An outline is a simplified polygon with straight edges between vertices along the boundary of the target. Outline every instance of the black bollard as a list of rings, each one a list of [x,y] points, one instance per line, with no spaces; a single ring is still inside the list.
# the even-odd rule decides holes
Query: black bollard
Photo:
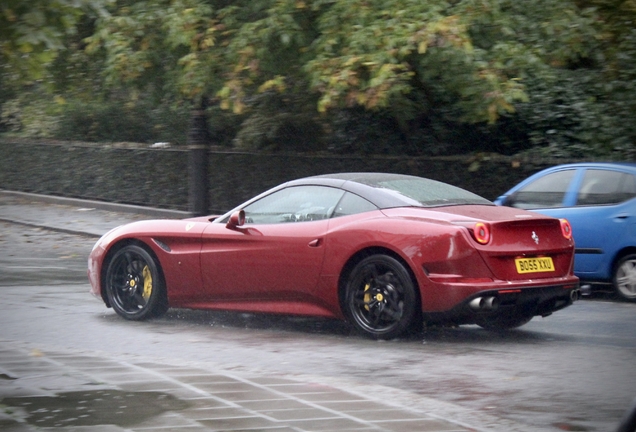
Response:
[[[189,212],[194,216],[202,216],[208,214],[209,203],[208,190],[208,170],[209,136],[204,109],[200,108],[192,110],[188,135],[188,149],[189,153],[188,157],[189,193]]]

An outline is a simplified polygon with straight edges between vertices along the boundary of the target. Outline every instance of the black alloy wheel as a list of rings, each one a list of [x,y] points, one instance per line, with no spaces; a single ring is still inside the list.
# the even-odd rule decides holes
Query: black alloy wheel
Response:
[[[108,266],[105,281],[105,288],[110,304],[118,315],[130,320],[140,320],[160,316],[168,310],[168,304],[164,281],[155,259],[142,247],[135,245],[127,245],[114,254]]]
[[[409,272],[398,260],[386,255],[373,255],[364,259],[356,265],[349,276],[346,288],[344,302],[344,310],[350,322],[362,333],[374,339],[392,339],[418,329],[418,324],[421,328],[421,313],[419,296]]]

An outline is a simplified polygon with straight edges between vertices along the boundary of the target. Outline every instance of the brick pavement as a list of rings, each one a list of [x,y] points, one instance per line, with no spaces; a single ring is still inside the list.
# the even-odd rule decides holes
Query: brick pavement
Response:
[[[259,374],[238,374],[186,365],[182,366],[144,360],[122,360],[81,353],[42,351],[0,341],[0,429],[7,432],[55,431],[66,432],[133,432],[266,431],[278,432],[297,431],[350,431],[439,432],[478,430],[421,412],[374,400],[325,384]]]

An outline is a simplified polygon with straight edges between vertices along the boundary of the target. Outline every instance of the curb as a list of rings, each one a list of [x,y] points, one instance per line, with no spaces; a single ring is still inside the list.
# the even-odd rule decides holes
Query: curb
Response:
[[[33,228],[38,228],[50,231],[53,231],[73,235],[75,235],[93,238],[99,238],[102,236],[95,233],[91,233],[86,231],[72,230],[53,226],[49,225],[44,225],[26,222],[13,219],[9,219],[0,217],[0,222],[16,224]]]
[[[140,214],[154,217],[180,219],[192,217],[192,213],[188,212],[135,205],[108,202],[93,200],[88,200],[55,196],[4,190],[0,188],[0,194],[13,197],[27,199],[45,203],[65,205],[79,207],[90,207],[102,210],[114,212]],[[42,227],[32,224],[26,224],[31,226]]]

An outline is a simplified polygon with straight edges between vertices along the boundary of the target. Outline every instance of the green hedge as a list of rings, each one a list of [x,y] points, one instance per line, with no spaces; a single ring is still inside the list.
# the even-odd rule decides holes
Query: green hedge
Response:
[[[0,144],[0,188],[19,191],[107,201],[188,211],[188,154],[186,148],[155,148],[142,144],[104,144],[42,140],[38,141],[2,138]],[[209,168],[210,212],[223,212],[264,190],[285,181],[305,176],[348,171],[374,171],[410,174],[439,180],[465,188],[489,199],[493,199],[527,176],[539,170],[564,161],[548,160],[532,161],[497,155],[478,155],[458,157],[412,157],[281,154],[216,151],[209,151]]]

